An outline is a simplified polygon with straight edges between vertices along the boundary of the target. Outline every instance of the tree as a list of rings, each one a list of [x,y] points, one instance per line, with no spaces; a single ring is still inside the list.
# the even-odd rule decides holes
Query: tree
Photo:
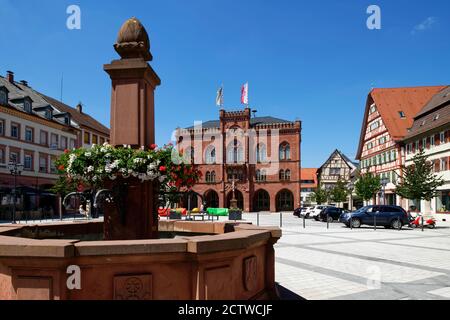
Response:
[[[339,179],[333,189],[331,190],[330,195],[331,200],[338,204],[346,201],[349,192],[347,188],[347,183],[339,178]]]
[[[324,203],[327,202],[329,195],[328,191],[323,188],[322,189],[322,185],[319,185],[316,190],[312,193],[312,199],[319,205]]]
[[[444,183],[443,179],[439,178],[433,171],[433,162],[428,161],[424,151],[422,151],[413,157],[413,164],[407,167],[402,166],[403,179],[396,186],[397,194],[404,198],[411,200],[424,200],[429,201],[436,196],[437,188],[443,185]]]
[[[381,182],[379,177],[374,175],[370,172],[369,172],[365,174],[361,174],[359,179],[358,180],[355,184],[355,191],[357,195],[365,201],[368,201],[372,199],[381,188]]]

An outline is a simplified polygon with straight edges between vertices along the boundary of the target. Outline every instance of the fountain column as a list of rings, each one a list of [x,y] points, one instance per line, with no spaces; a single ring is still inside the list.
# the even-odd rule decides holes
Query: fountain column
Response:
[[[133,149],[142,147],[149,148],[155,141],[154,106],[154,91],[162,82],[148,62],[152,60],[149,38],[145,29],[138,19],[132,18],[124,23],[119,32],[117,41],[114,47],[121,59],[113,61],[109,64],[104,65],[104,69],[109,75],[112,81],[110,136],[110,143],[114,146],[130,145]],[[123,186],[121,209],[116,205],[107,205],[105,209],[105,240],[124,240],[157,238],[158,230],[157,199],[157,186],[152,182],[141,183],[135,179],[119,179],[109,183]]]

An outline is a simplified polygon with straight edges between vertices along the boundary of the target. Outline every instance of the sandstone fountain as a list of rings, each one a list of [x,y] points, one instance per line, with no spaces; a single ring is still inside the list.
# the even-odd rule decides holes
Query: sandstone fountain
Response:
[[[262,228],[243,222],[220,222],[158,221],[156,206],[157,190],[152,182],[144,183],[134,183],[122,182],[126,184],[123,209],[118,210],[116,206],[106,206],[104,222],[65,222],[41,225],[0,225],[0,299],[49,300],[159,300],[272,299],[276,298],[274,260],[274,245],[281,236],[281,231],[275,227]],[[112,79],[111,113],[111,144],[119,146],[125,144],[137,148],[154,144],[154,90],[162,82],[147,61],[152,61],[148,34],[138,19],[132,18],[125,22],[120,31],[115,48],[121,58],[103,66]],[[172,237],[158,237],[163,233]]]

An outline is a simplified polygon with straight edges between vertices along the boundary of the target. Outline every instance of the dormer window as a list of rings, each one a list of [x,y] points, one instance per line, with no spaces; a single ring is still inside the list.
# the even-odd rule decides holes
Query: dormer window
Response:
[[[25,99],[24,102],[24,107],[23,107],[25,112],[30,113],[32,112],[32,104],[31,100],[27,99]]]
[[[405,117],[406,119],[406,116],[404,112],[402,111],[397,112],[399,113],[400,118],[404,119]]]
[[[8,103],[8,91],[5,87],[1,87],[0,90],[0,105],[7,105]]]
[[[53,115],[53,114],[52,110],[47,109],[46,111],[45,109],[45,118],[49,120],[51,120]]]

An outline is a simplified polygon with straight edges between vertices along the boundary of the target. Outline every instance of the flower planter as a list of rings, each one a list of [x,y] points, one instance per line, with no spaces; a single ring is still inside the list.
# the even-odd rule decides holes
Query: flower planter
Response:
[[[242,212],[243,211],[239,210],[232,211],[230,209],[229,214],[229,220],[233,220],[231,221],[238,220],[242,220]]]

